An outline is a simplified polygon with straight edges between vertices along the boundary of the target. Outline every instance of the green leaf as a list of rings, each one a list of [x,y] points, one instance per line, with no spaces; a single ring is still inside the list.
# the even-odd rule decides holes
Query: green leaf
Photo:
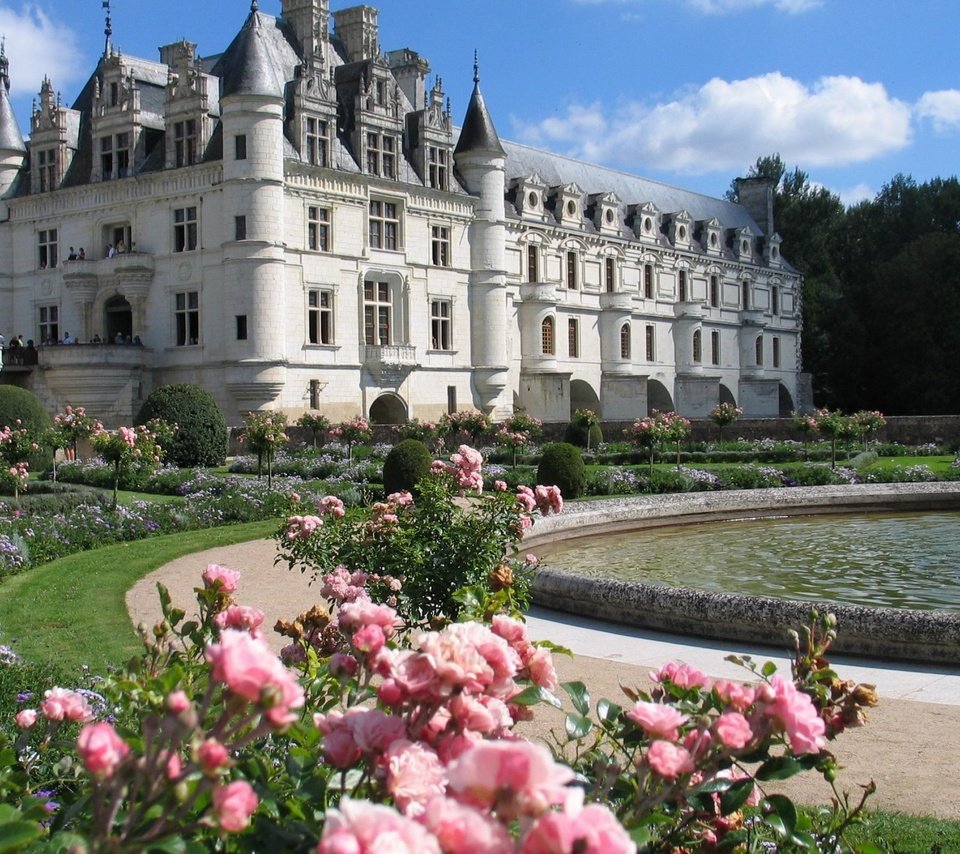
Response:
[[[518,694],[510,698],[510,702],[519,705],[529,706],[542,702],[547,703],[559,709],[562,705],[559,699],[549,691],[539,686],[531,685]]]
[[[883,849],[870,842],[864,842],[862,843],[858,843],[857,850],[857,854],[888,854]]]
[[[568,694],[575,709],[582,715],[588,715],[590,706],[590,699],[588,690],[585,684],[579,681],[562,683],[561,687]]]
[[[802,766],[795,758],[784,756],[778,756],[771,758],[762,764],[756,773],[756,779],[762,781],[781,780],[790,778],[803,770]]]
[[[771,661],[766,661],[763,665],[761,669],[761,674],[765,677],[769,677],[773,675],[777,671],[777,667],[775,663]]]
[[[720,803],[721,815],[725,816],[735,812],[741,808],[749,798],[754,790],[755,784],[752,779],[748,778],[736,782],[721,796]]]
[[[598,700],[597,709],[598,718],[603,722],[608,723],[615,722],[623,710],[620,706],[605,699]]]
[[[24,821],[10,821],[0,825],[0,854],[6,854],[18,851],[43,836],[43,831],[38,824]]]
[[[764,799],[763,806],[766,813],[764,821],[783,839],[789,839],[794,836],[797,820],[796,808],[790,799],[782,795],[771,795]]]
[[[568,738],[578,740],[583,738],[593,729],[593,722],[588,718],[580,715],[568,714],[565,720],[565,728]]]

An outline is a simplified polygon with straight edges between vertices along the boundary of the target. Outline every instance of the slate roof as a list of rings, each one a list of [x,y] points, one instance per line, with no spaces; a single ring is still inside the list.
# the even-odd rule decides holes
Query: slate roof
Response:
[[[214,66],[212,73],[222,78],[221,97],[245,94],[283,97],[287,80],[293,79],[295,69],[300,62],[281,21],[273,16],[253,11],[236,37]]]
[[[10,102],[5,85],[0,82],[0,150],[19,152],[26,152],[26,147]]]
[[[504,150],[484,101],[479,85],[479,81],[475,80],[475,84],[464,121],[455,150],[455,155],[470,152],[482,152],[500,155],[504,155]]]

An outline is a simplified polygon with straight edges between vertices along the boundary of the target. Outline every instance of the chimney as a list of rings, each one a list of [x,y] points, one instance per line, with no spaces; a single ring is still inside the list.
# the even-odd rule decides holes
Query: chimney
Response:
[[[736,188],[740,206],[744,207],[759,226],[764,236],[769,237],[775,233],[773,208],[774,194],[776,183],[772,179],[765,177],[736,178]]]
[[[352,63],[374,58],[379,52],[378,10],[368,6],[357,6],[334,12],[336,34],[342,42],[347,52],[347,60]]]

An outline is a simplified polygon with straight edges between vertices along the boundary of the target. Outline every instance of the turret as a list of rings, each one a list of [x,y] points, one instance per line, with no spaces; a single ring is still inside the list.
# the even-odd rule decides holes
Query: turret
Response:
[[[9,99],[10,80],[9,75],[9,62],[5,53],[5,45],[0,43],[0,198],[7,194],[25,163],[26,155],[26,147]]]
[[[512,401],[502,400],[508,382],[506,321],[505,204],[504,197],[506,156],[480,91],[478,68],[474,65],[474,88],[454,154],[455,165],[467,190],[477,198],[474,219],[470,227],[471,269],[469,286],[471,315],[471,345],[472,363],[475,369],[475,387],[480,407],[496,416],[510,414]]]

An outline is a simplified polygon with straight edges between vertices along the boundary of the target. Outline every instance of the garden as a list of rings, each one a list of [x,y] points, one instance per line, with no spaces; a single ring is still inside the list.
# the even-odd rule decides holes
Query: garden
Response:
[[[456,413],[435,424],[407,423],[381,444],[362,417],[334,425],[314,413],[289,426],[279,413],[252,413],[243,425],[240,455],[226,464],[227,430],[215,405],[192,386],[170,386],[148,397],[135,425],[108,431],[84,410],[69,408],[48,423],[29,399],[1,388],[0,640],[23,639],[3,648],[0,669],[0,850],[7,851],[678,851],[888,851],[866,834],[868,793],[850,800],[836,788],[837,767],[828,745],[877,701],[870,687],[843,680],[828,663],[836,629],[829,614],[816,614],[796,632],[790,672],[743,658],[743,681],[714,680],[686,665],[665,663],[649,686],[624,686],[622,697],[595,700],[584,682],[558,682],[553,658],[569,651],[530,640],[523,622],[537,558],[522,554],[523,531],[570,500],[617,494],[960,478],[951,449],[880,444],[880,413],[821,412],[797,419],[796,442],[731,440],[739,414],[732,406],[714,409],[717,441],[692,444],[686,419],[658,412],[618,436],[604,436],[595,414],[578,410],[561,442],[541,441],[542,424],[522,414],[497,426],[477,412]],[[121,603],[127,585],[172,555],[273,534],[281,563],[316,579],[318,602],[276,626],[286,643],[279,657],[266,646],[262,612],[243,604],[243,579],[227,566],[197,566],[196,603],[175,602],[160,588],[163,619],[136,637]],[[836,794],[832,807],[805,811],[768,787],[797,774],[820,774]],[[564,709],[564,725],[549,744],[518,738],[517,731],[545,705]],[[52,639],[80,626],[61,647]],[[4,591],[20,590],[19,608]]]

